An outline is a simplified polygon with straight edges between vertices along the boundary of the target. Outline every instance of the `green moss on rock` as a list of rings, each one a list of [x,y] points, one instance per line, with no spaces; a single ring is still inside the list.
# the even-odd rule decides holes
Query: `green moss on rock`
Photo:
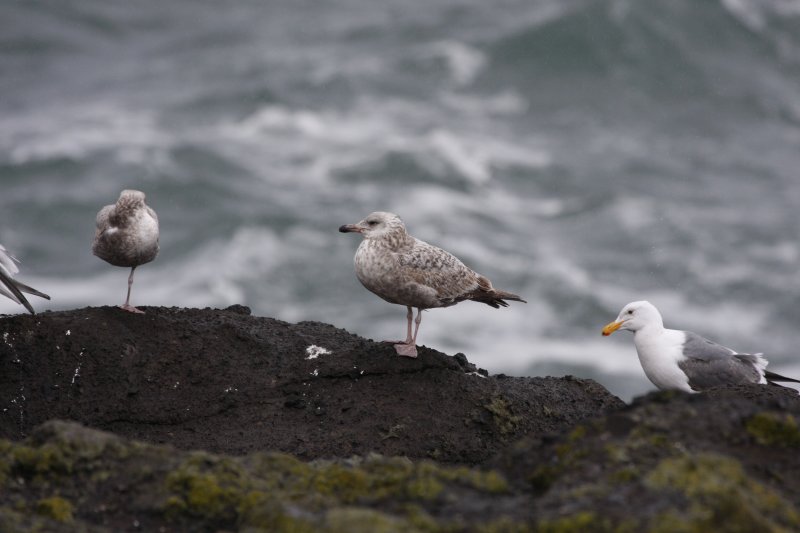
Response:
[[[49,443],[41,447],[17,446],[10,453],[10,470],[12,475],[27,479],[31,479],[41,475],[56,476],[71,474],[73,467],[73,461],[65,455],[64,450],[57,445]]]
[[[72,522],[73,518],[73,505],[67,500],[57,496],[41,499],[36,503],[36,513],[40,515],[63,523]]]
[[[598,532],[607,531],[607,528],[601,528],[602,523],[594,513],[586,511],[580,512],[573,515],[550,520],[544,520],[539,522],[536,529],[537,533],[581,533],[589,531]]]
[[[326,513],[324,521],[324,532],[329,533],[419,533],[421,532],[406,521],[375,510],[362,508],[335,508]]]
[[[217,522],[233,521],[237,516],[237,509],[249,488],[250,484],[242,468],[236,460],[227,458],[220,458],[199,452],[193,454],[176,469],[168,475],[165,482],[167,490],[175,494],[167,498],[164,509],[171,518],[183,513]]]
[[[493,423],[500,434],[506,436],[517,431],[522,420],[520,416],[513,414],[511,403],[504,397],[500,395],[494,395],[483,407],[492,414]]]
[[[759,444],[767,446],[774,446],[792,448],[796,448],[800,447],[800,429],[794,417],[790,414],[780,414],[767,412],[763,412],[750,417],[745,424],[748,433],[754,437]]]
[[[778,494],[768,487],[748,477],[737,460],[715,454],[700,454],[696,456],[687,456],[663,459],[645,479],[646,486],[654,490],[665,490],[678,492],[686,498],[687,505],[660,516],[653,524],[654,531],[715,531],[719,532],[736,531],[770,531],[797,530],[800,526],[800,514]]]
[[[586,426],[578,425],[569,433],[564,441],[554,447],[555,455],[550,462],[538,464],[528,476],[528,481],[535,493],[540,494],[546,492],[564,473],[578,465],[579,461],[587,456],[589,452],[582,446],[588,430]]]
[[[489,496],[509,492],[510,488],[504,477],[494,471],[483,471],[461,467],[444,467],[430,461],[413,461],[400,457],[389,458],[376,455],[342,461],[317,461],[305,463],[285,454],[271,453],[258,454],[245,458],[222,458],[204,453],[194,453],[179,464],[166,477],[162,510],[168,519],[178,523],[200,518],[218,526],[236,524],[241,528],[296,531],[335,530],[359,515],[379,530],[403,530],[442,531],[441,526],[419,507],[437,500],[447,491],[459,487]],[[390,514],[377,513],[370,507],[386,503],[401,508]],[[332,512],[346,508],[347,512]],[[407,503],[405,514],[402,505]]]

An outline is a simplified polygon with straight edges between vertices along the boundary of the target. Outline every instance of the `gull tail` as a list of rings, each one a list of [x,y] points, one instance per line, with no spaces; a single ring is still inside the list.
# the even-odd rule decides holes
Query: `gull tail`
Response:
[[[472,300],[484,303],[494,308],[505,307],[509,305],[506,300],[516,301],[528,303],[518,295],[505,291],[494,289],[489,279],[483,276],[478,276],[478,288],[473,291],[470,296]]]
[[[772,384],[777,384],[774,382],[789,382],[800,383],[800,380],[784,376],[765,370],[764,372],[764,376],[767,381]]]
[[[44,298],[50,300],[51,297],[35,289],[13,279],[0,269],[0,284],[7,290],[2,292],[8,295],[12,298],[11,299],[24,306],[31,314],[36,314],[32,306],[25,297],[23,292]]]

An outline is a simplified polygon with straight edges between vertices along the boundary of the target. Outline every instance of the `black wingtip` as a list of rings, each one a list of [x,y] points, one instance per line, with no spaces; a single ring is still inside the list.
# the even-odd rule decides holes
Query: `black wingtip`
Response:
[[[49,300],[51,299],[50,296],[20,282],[14,279],[14,283],[20,291],[33,295]]]
[[[780,375],[770,371],[765,371],[764,374],[765,379],[769,382],[787,382],[800,383],[800,380]]]
[[[49,301],[50,297],[14,280],[8,276],[0,269],[0,282],[12,293],[19,303],[25,307],[31,314],[35,314],[35,311],[29,301],[27,300],[22,292],[24,290],[34,295],[46,297]]]

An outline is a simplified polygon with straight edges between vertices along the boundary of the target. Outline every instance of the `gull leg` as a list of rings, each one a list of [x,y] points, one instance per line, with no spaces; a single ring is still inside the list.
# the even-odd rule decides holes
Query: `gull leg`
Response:
[[[129,304],[131,290],[133,282],[135,266],[131,268],[131,270],[128,281],[128,287],[127,296],[126,300],[124,304],[119,307],[122,309],[130,312],[144,314],[144,311],[139,310],[135,307]]]
[[[412,338],[412,328],[413,310],[411,306],[407,306],[407,335],[406,339],[405,344],[413,344],[416,335]]]
[[[413,337],[411,335],[411,326],[412,308],[409,306],[408,323],[408,335],[409,337],[404,344],[396,344],[395,348],[398,355],[415,358],[417,357],[416,340],[421,321],[422,308],[418,308],[417,317],[415,321],[416,326],[415,327]]]
[[[390,340],[382,341],[385,343],[390,343],[396,345],[409,344],[413,343],[412,330],[413,310],[411,306],[407,306],[408,311],[407,314],[407,336],[405,341],[397,340]]]

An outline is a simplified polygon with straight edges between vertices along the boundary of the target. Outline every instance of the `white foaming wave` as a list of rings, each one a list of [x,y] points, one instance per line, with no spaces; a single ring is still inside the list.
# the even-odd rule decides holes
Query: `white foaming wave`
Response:
[[[375,79],[381,78],[388,71],[392,70],[392,66],[386,62],[382,56],[372,55],[368,57],[347,55],[346,57],[332,58],[328,53],[324,60],[320,60],[313,63],[310,68],[309,77],[315,84],[320,85],[328,84],[333,80],[340,77],[350,79],[364,77]]]
[[[457,134],[449,130],[437,129],[427,135],[425,139],[425,145],[431,148],[444,161],[474,184],[484,184],[491,179],[493,166],[519,165],[534,169],[546,168],[552,164],[552,156],[542,149],[531,146],[519,146],[507,141],[503,141],[483,136],[471,136],[467,134]]]
[[[748,0],[721,0],[721,5],[736,19],[752,31],[759,32],[765,28],[766,24],[765,16],[759,4],[763,4],[763,2],[755,2]]]
[[[319,184],[328,183],[338,170],[355,167],[370,161],[378,153],[384,152],[398,136],[397,127],[379,113],[353,111],[349,113],[330,111],[295,110],[279,105],[268,105],[239,121],[220,124],[217,133],[221,139],[221,148],[230,150],[233,143],[234,156],[238,163],[249,167],[253,173],[266,179],[284,181],[301,173],[304,179]],[[265,165],[270,168],[270,173],[264,174]]]
[[[658,211],[654,200],[646,198],[627,195],[623,195],[618,197],[611,207],[611,213],[614,219],[614,222],[631,233],[635,233],[658,223]]]
[[[755,257],[767,257],[771,260],[789,265],[794,265],[800,262],[800,247],[796,241],[790,241],[784,240],[769,244],[757,242],[750,244],[747,249],[750,254]]]
[[[267,105],[238,122],[223,124],[222,131],[232,137],[245,141],[259,142],[265,134],[293,132],[305,137],[339,145],[352,145],[369,142],[388,133],[388,123],[377,116],[369,113],[356,112],[348,114],[332,111],[293,110],[281,105]]]
[[[268,105],[239,121],[223,123],[217,130],[224,140],[249,147],[254,160],[249,165],[258,174],[263,174],[264,158],[269,159],[271,169],[289,162],[301,166],[305,176],[321,181],[329,180],[337,171],[369,164],[383,154],[399,151],[409,153],[434,174],[443,173],[445,166],[453,169],[469,183],[482,184],[491,179],[493,166],[516,165],[539,169],[552,164],[552,157],[541,147],[529,142],[523,146],[516,140],[505,140],[484,134],[470,133],[468,129],[462,135],[443,127],[429,128],[438,110],[404,101],[364,102],[349,111],[333,111],[293,110],[281,105]],[[283,171],[287,173],[299,171],[286,166]],[[237,160],[241,161],[247,154],[237,153]]]
[[[435,130],[428,135],[429,144],[448,164],[474,183],[486,183],[491,177],[491,173],[488,160],[484,152],[471,150],[469,146],[450,132],[443,130]]]
[[[774,15],[783,18],[787,18],[800,15],[800,3],[795,0],[721,0],[721,5],[735,18],[753,32],[762,32],[767,26],[769,17]]]
[[[170,137],[158,128],[154,115],[146,110],[132,110],[107,102],[97,102],[88,104],[66,106],[32,110],[23,115],[4,118],[4,126],[0,131],[0,144],[14,165],[60,157],[80,159],[94,152],[113,149],[122,162],[145,163],[151,158],[151,151],[155,148],[162,149],[170,144]]]
[[[440,185],[422,184],[412,187],[403,198],[392,198],[390,206],[393,211],[399,214],[410,227],[412,233],[419,236],[428,228],[437,228],[451,220],[466,232],[480,234],[478,226],[483,224],[486,217],[494,218],[499,221],[512,221],[516,224],[532,224],[537,217],[549,218],[562,213],[568,204],[569,199],[525,197],[497,188],[478,189],[480,191],[458,191]],[[516,232],[491,236],[495,241],[505,239],[514,239],[520,233]],[[415,232],[412,226],[421,228]]]
[[[471,84],[485,67],[488,61],[486,55],[476,48],[460,41],[450,40],[444,40],[430,44],[422,54],[426,56],[440,57],[445,61],[452,80],[459,86],[465,86]]]

